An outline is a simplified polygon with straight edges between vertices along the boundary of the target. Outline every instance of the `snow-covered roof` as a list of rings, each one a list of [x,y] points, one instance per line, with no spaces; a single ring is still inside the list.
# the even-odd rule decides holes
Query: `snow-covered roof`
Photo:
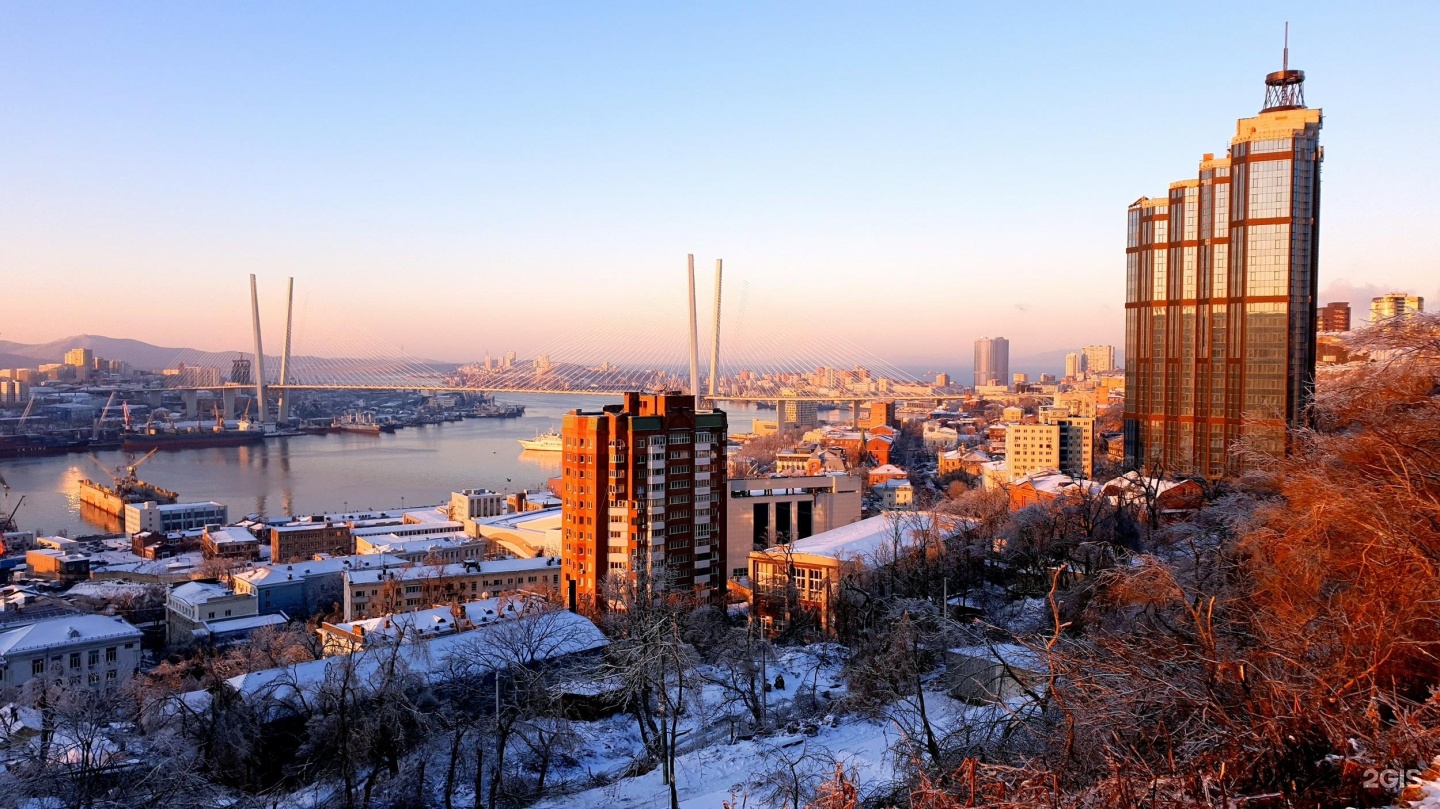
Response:
[[[401,567],[409,564],[408,560],[385,554],[328,557],[322,560],[309,560],[286,563],[272,563],[259,565],[249,570],[235,574],[235,578],[243,580],[254,587],[317,575],[336,574],[347,570],[389,567]]]
[[[105,640],[139,640],[142,632],[121,618],[97,615],[69,615],[41,620],[0,632],[0,657],[39,650]]]
[[[771,553],[784,552],[785,546],[792,552],[842,559],[871,556],[877,551],[890,545],[899,530],[903,544],[907,544],[913,537],[915,529],[928,527],[928,516],[906,512],[887,512],[880,515],[868,518],[798,540],[789,545],[770,549]]]
[[[447,506],[433,506],[420,509],[409,509],[404,512],[404,518],[409,524],[426,523],[451,523]]]
[[[263,615],[258,615],[203,622],[203,626],[212,634],[220,635],[235,632],[243,632],[250,631],[267,626],[277,626],[285,624],[288,620],[287,616],[281,612]]]
[[[428,521],[421,523],[393,524],[363,528],[356,528],[351,531],[353,536],[366,538],[397,533],[411,533],[434,534],[463,533],[464,523],[448,520]]]
[[[384,647],[240,675],[226,681],[246,698],[262,696],[287,704],[302,695],[308,699],[320,688],[331,668],[354,664],[354,681],[363,683],[377,677],[394,655],[404,660],[407,672],[428,679],[431,675],[445,672],[452,656],[461,656],[470,666],[465,676],[481,676],[494,670],[543,661],[600,648],[608,643],[598,628],[583,616],[564,610],[556,610],[511,621],[499,622],[468,632],[437,637],[424,643]],[[186,693],[182,698],[193,709],[202,709],[208,702],[210,694],[203,690]]]
[[[478,521],[479,526],[490,526],[502,528],[522,528],[532,530],[545,530],[551,526],[552,521],[555,527],[559,526],[561,521],[563,508],[559,507],[553,507],[534,511],[514,513],[483,519]]]
[[[241,527],[233,526],[229,527],[214,527],[207,529],[206,534],[215,545],[236,544],[255,544],[259,541],[253,534]]]
[[[909,475],[906,470],[895,465],[889,463],[875,467],[869,471],[870,476],[890,475]]]
[[[477,544],[478,540],[461,533],[455,534],[439,534],[408,538],[399,537],[392,534],[385,536],[367,537],[366,541],[370,549],[370,554],[387,553],[396,555],[431,550],[451,550]]]
[[[445,634],[454,631],[455,618],[449,605],[427,609],[328,625],[350,634],[362,629],[366,637],[392,638],[402,634],[407,637]],[[534,611],[538,604],[519,597],[500,597],[473,601],[462,604],[466,619],[473,625],[482,626],[499,620],[517,617]]]
[[[488,560],[478,563],[434,565],[413,564],[406,562],[384,569],[373,567],[358,570],[354,568],[346,572],[347,583],[373,583],[382,580],[411,580],[482,574],[513,574],[560,568],[560,559],[553,557],[519,558],[518,559]]]
[[[188,582],[171,589],[169,596],[169,600],[195,606],[199,606],[213,600],[234,597],[234,592],[227,588],[213,582]]]

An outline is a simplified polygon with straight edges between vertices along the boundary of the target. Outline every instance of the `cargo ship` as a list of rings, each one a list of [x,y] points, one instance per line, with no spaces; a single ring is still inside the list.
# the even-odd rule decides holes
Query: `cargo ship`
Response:
[[[74,438],[47,434],[21,434],[19,435],[0,435],[0,458],[16,458],[62,454],[85,449],[88,442]]]
[[[393,424],[377,422],[372,413],[348,413],[335,421],[335,427],[342,432],[350,432],[377,435],[381,433],[394,433],[396,428]]]
[[[139,467],[157,452],[158,448],[152,450],[139,460],[112,473],[93,455],[89,456],[93,462],[108,474],[114,483],[113,488],[88,479],[82,479],[78,485],[81,503],[110,515],[123,517],[126,505],[148,502],[171,504],[178,502],[178,493],[138,479],[137,472]]]
[[[201,448],[242,446],[264,442],[265,435],[262,430],[203,429],[166,431],[158,428],[145,432],[122,433],[120,448],[129,451],[146,451],[158,449],[171,450]]]

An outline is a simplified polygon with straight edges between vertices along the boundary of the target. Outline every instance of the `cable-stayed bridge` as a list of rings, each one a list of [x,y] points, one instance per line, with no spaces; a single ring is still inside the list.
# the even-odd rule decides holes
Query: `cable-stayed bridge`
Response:
[[[181,391],[220,390],[230,402],[235,394],[253,392],[264,401],[276,401],[281,418],[287,417],[292,391],[397,391],[499,394],[618,395],[628,391],[677,390],[717,401],[775,402],[780,400],[849,403],[881,399],[938,400],[960,398],[962,390],[919,379],[855,343],[868,337],[863,310],[798,302],[732,279],[723,297],[719,261],[712,277],[714,296],[701,307],[691,264],[688,293],[677,283],[673,306],[637,305],[627,311],[608,309],[591,322],[555,329],[551,337],[522,356],[512,352],[459,365],[415,358],[368,334],[354,321],[330,332],[294,318],[292,281],[280,354],[266,354],[254,275],[251,279],[254,352],[234,355],[228,368],[218,367],[214,353],[179,357],[170,388]]]

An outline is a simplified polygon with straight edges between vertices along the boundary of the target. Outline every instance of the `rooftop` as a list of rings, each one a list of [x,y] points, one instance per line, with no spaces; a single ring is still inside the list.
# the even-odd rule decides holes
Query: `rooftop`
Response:
[[[10,655],[24,653],[59,646],[105,640],[140,640],[142,632],[121,618],[96,615],[69,615],[39,621],[0,632],[0,658]]]
[[[236,574],[235,578],[243,580],[254,586],[258,586],[319,575],[334,574],[349,570],[390,567],[401,567],[410,564],[406,559],[383,554],[332,557],[322,560],[311,560],[280,564],[274,563],[259,565],[249,570]]]
[[[251,544],[258,543],[258,539],[247,530],[240,527],[225,527],[219,528],[213,527],[206,530],[206,534],[216,545],[231,544]]]
[[[196,606],[202,605],[212,600],[224,598],[230,598],[236,596],[232,590],[216,583],[199,581],[184,583],[171,590],[169,596],[170,600]]]
[[[363,570],[349,569],[347,580],[350,584],[378,582],[383,578],[394,580],[410,580],[472,575],[518,573],[549,569],[560,570],[560,559],[555,557],[537,557],[519,559],[489,560],[478,563],[434,565],[421,565],[402,561],[400,565],[383,568],[372,566]]]
[[[880,515],[864,519],[799,540],[789,545],[770,549],[769,553],[784,552],[787,546],[790,552],[844,559],[873,556],[898,538],[903,545],[913,541],[915,534],[929,528],[929,518],[922,514],[907,512],[887,512]]]

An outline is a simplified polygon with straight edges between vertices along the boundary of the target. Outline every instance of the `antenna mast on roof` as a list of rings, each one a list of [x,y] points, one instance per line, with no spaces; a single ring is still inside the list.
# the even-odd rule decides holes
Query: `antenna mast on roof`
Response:
[[[1279,111],[1293,109],[1300,109],[1305,107],[1303,86],[1305,77],[1303,71],[1288,69],[1288,20],[1285,24],[1284,43],[1282,57],[1282,70],[1268,74],[1265,79],[1266,87],[1265,105],[1261,112]]]

